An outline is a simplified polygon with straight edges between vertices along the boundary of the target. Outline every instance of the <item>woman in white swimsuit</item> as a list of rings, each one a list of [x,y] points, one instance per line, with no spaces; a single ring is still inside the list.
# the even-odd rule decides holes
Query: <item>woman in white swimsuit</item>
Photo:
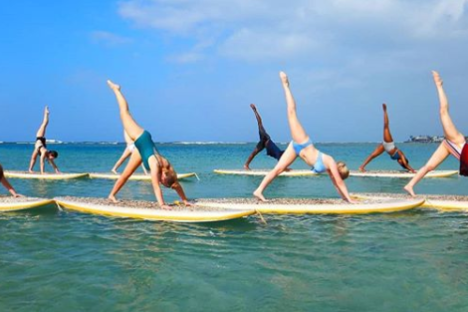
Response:
[[[391,159],[397,161],[402,168],[409,171],[414,173],[416,171],[409,165],[409,161],[401,150],[396,147],[391,134],[389,125],[389,121],[386,104],[382,104],[384,115],[384,124],[383,139],[382,143],[378,145],[376,149],[373,151],[359,168],[360,172],[365,172],[365,166],[369,163],[375,158],[379,156],[384,152],[387,152]]]

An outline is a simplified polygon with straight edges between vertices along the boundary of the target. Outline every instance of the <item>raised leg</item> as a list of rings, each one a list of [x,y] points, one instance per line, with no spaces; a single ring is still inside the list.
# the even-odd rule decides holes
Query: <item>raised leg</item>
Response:
[[[36,137],[44,137],[46,133],[46,129],[49,122],[49,110],[47,105],[44,110],[44,114],[43,121],[41,125],[36,134]]]
[[[125,131],[132,140],[134,141],[143,133],[144,129],[139,126],[133,118],[130,113],[128,104],[120,89],[121,89],[119,85],[113,83],[112,81],[108,80],[107,82],[109,86],[114,92],[119,106],[120,114],[123,126]]]
[[[443,81],[440,76],[438,72],[432,71],[433,77],[438,93],[440,104],[440,117],[444,132],[445,137],[452,142],[459,145],[464,144],[465,140],[464,136],[458,131],[451,118],[449,112],[449,106],[448,99],[444,90],[443,85]]]
[[[263,128],[262,120],[260,115],[259,114],[255,105],[253,104],[250,105],[250,106],[252,109],[254,113],[257,120],[259,130],[261,130],[261,128]]]
[[[115,196],[125,184],[130,177],[135,171],[142,162],[142,160],[140,154],[135,150],[131,155],[130,159],[125,169],[116,182],[111,192],[108,197],[108,198],[114,202],[116,202],[116,200]]]
[[[300,143],[304,143],[308,138],[308,137],[297,116],[296,107],[296,103],[289,86],[288,76],[284,72],[280,72],[280,77],[284,91],[287,104],[287,110],[288,120],[290,128],[292,138],[295,142]]]
[[[420,169],[419,169],[417,173],[412,179],[404,188],[410,195],[415,196],[414,190],[413,189],[416,184],[429,172],[433,170],[439,166],[447,157],[451,153],[444,144],[445,143],[441,143],[438,148],[433,154],[426,164]]]
[[[384,142],[391,143],[389,142],[393,142],[393,139],[391,134],[389,125],[389,121],[386,104],[382,104],[382,105],[384,116],[384,123],[383,138]]]
[[[375,158],[382,154],[385,151],[383,145],[381,144],[379,144],[377,148],[373,151],[359,168],[359,169],[361,172],[365,172],[365,168],[367,165],[369,163]]]
[[[291,143],[289,145],[281,157],[274,169],[267,174],[259,186],[253,193],[254,196],[263,201],[267,201],[263,195],[263,192],[272,181],[292,164],[297,157]]]

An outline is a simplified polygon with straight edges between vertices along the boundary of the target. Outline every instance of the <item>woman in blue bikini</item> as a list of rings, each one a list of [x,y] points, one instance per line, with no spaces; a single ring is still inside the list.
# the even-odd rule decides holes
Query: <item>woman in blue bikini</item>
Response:
[[[314,172],[319,173],[327,172],[341,197],[348,202],[354,202],[350,197],[344,181],[349,175],[349,171],[344,162],[337,162],[330,156],[321,152],[315,148],[312,142],[299,121],[296,112],[296,104],[289,86],[288,76],[283,72],[279,72],[285,94],[287,105],[287,112],[290,129],[292,137],[292,141],[288,146],[274,169],[268,173],[259,186],[254,192],[253,195],[262,201],[266,201],[263,193],[267,186],[279,175],[294,162],[298,156],[304,160],[311,167]]]
[[[115,196],[142,162],[147,170],[150,171],[152,182],[154,192],[159,205],[164,209],[170,209],[170,206],[166,205],[163,196],[162,190],[159,184],[163,184],[166,187],[174,189],[186,205],[190,205],[186,197],[183,189],[177,179],[177,175],[169,161],[160,155],[155,148],[150,133],[146,131],[138,125],[131,115],[129,109],[128,103],[120,90],[120,87],[109,80],[107,82],[109,86],[114,92],[119,106],[121,119],[123,124],[124,130],[135,144],[137,150],[132,153],[129,161],[125,169],[115,184],[108,198],[116,203]]]
[[[359,168],[360,172],[365,172],[365,166],[369,163],[375,158],[381,155],[382,153],[387,152],[391,159],[397,161],[400,166],[404,169],[410,172],[415,173],[416,171],[409,165],[409,161],[402,151],[396,147],[391,134],[389,125],[389,121],[386,104],[384,103],[382,106],[384,114],[384,124],[383,139],[382,143],[378,145],[376,149],[373,151]]]

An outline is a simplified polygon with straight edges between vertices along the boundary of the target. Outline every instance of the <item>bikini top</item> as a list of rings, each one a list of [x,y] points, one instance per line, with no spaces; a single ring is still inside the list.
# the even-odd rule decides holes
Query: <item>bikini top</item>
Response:
[[[326,171],[327,169],[324,164],[323,161],[323,156],[322,152],[318,151],[317,159],[315,163],[312,167],[311,170],[315,173],[322,173]],[[302,150],[307,147],[313,144],[309,137],[308,140],[304,143],[298,143],[293,140],[292,142],[291,140],[292,146],[297,155],[299,155]]]

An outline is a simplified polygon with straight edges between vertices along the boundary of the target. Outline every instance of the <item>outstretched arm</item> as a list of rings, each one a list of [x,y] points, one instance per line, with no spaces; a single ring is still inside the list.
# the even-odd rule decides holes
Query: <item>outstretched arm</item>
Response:
[[[337,165],[334,159],[330,156],[326,155],[326,157],[324,154],[324,163],[327,168],[328,168],[328,172],[333,184],[342,198],[347,201],[351,203],[356,203],[351,198],[348,191],[345,183],[341,177],[339,173]]]
[[[17,197],[21,197],[21,195],[17,193],[16,192],[14,188],[11,185],[6,179],[4,176],[3,176],[1,180],[2,185],[9,191],[12,196]]]
[[[60,173],[60,172],[54,161],[55,160],[49,159],[48,160],[49,164],[51,165],[56,173]]]
[[[170,209],[170,206],[166,205],[164,199],[162,190],[160,185],[159,174],[159,167],[154,165],[155,169],[151,171],[151,177],[154,193],[160,207],[164,209]]]
[[[400,156],[401,161],[401,165],[406,169],[411,172],[413,173],[417,172],[409,165],[408,161],[405,156],[404,153],[399,150],[397,152]]]
[[[36,134],[37,137],[44,137],[45,135],[47,126],[49,122],[49,110],[47,105],[44,110],[44,114],[43,121],[39,129]]]
[[[175,186],[173,188],[177,193],[184,203],[185,204],[187,205],[191,205],[188,200],[182,187],[180,183],[178,181]]]

